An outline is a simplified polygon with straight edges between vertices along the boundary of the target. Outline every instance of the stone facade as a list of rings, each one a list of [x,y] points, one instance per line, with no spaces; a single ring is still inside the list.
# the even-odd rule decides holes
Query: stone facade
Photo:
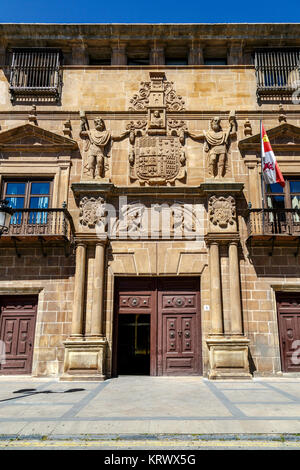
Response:
[[[120,43],[115,45],[114,36],[105,25],[84,25],[80,47],[76,45],[78,25],[68,25],[64,34],[58,34],[55,26],[30,25],[22,35],[23,47],[35,37],[44,48],[52,44],[62,50],[64,61],[62,67],[63,82],[60,102],[53,104],[12,103],[9,88],[9,69],[5,58],[8,50],[20,46],[20,25],[0,25],[3,41],[2,68],[0,72],[0,173],[3,192],[7,181],[19,178],[37,180],[46,178],[52,182],[51,209],[66,210],[60,231],[50,234],[11,231],[0,239],[1,274],[0,297],[36,294],[37,307],[32,368],[32,376],[59,376],[63,380],[102,380],[112,375],[116,335],[116,282],[118,278],[165,277],[199,277],[203,373],[210,378],[250,378],[254,375],[279,375],[283,370],[276,294],[284,292],[300,292],[299,233],[294,236],[262,236],[256,213],[249,213],[249,207],[261,210],[260,155],[260,119],[263,121],[284,177],[300,177],[300,105],[285,99],[262,104],[257,101],[257,81],[252,56],[257,47],[272,47],[268,37],[269,25],[232,25],[230,32],[222,25],[192,25],[198,41],[191,43],[181,37],[191,26],[165,24],[165,38],[171,27],[174,39],[159,43],[159,30],[153,26],[150,35],[147,25],[119,25]],[[286,31],[285,47],[300,47],[293,34],[294,25],[273,25],[272,43]],[[127,58],[135,51],[148,50],[150,59],[149,66],[127,65]],[[178,57],[187,56],[187,66],[165,65],[165,57],[172,52]],[[104,58],[111,52],[111,65],[88,65],[102,52]],[[208,58],[225,56],[228,65],[204,65],[206,54]],[[253,27],[258,38],[253,42]],[[214,37],[214,46],[207,40]]]

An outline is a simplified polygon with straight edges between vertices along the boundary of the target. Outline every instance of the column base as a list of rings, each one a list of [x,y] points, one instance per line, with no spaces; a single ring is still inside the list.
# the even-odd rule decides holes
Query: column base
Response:
[[[106,379],[104,372],[104,368],[107,342],[105,338],[93,338],[71,339],[71,338],[64,342],[65,349],[64,366],[64,372],[60,379],[62,381],[102,381]]]
[[[210,369],[208,378],[212,380],[237,379],[252,379],[252,375],[250,374],[248,357],[249,341],[245,336],[211,336],[206,339],[206,341],[209,351],[209,357]]]

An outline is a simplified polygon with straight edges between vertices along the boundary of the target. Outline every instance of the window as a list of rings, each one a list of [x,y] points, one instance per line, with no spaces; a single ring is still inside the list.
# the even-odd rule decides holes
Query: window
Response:
[[[257,85],[257,91],[258,97],[269,95],[273,95],[275,98],[284,95],[291,95],[298,85],[300,61],[300,50],[278,50],[274,51],[267,50],[263,51],[255,51],[255,66]]]
[[[58,101],[60,97],[61,85],[61,76],[60,71],[61,59],[61,55],[60,51],[51,49],[16,49],[11,52],[10,69],[10,91],[13,102],[43,101],[44,102]]]
[[[149,65],[149,57],[141,58],[132,58],[128,57],[127,64],[127,65],[132,66],[140,66]]]
[[[165,60],[165,64],[168,65],[172,65],[181,66],[188,65],[188,61],[186,57],[176,58],[170,57],[166,57]]]
[[[51,201],[51,192],[52,182],[47,180],[19,180],[8,180],[4,182],[3,198],[8,200],[9,206],[15,209],[48,209]],[[28,223],[33,224],[43,224],[47,223],[48,212],[34,211],[32,212],[28,211]],[[11,220],[11,224],[20,224],[22,219],[22,212],[15,212]]]
[[[293,222],[298,223],[300,222],[300,178],[294,177],[286,179],[286,183],[284,188],[280,185],[278,183],[274,184],[266,185],[265,190],[265,207],[269,209],[274,209],[274,214],[272,211],[269,215],[269,222],[275,222],[275,217],[279,224],[287,221],[287,213],[284,209],[292,209],[291,214]]]
[[[90,58],[89,61],[89,65],[97,65],[102,66],[111,65],[111,58],[109,57],[105,58]]]
[[[204,65],[227,65],[227,59],[225,58],[205,58],[204,61]]]

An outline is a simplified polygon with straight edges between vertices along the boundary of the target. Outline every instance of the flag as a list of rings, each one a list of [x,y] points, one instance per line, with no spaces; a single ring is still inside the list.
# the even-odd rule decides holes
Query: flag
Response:
[[[283,187],[285,186],[285,182],[282,174],[280,170],[273,151],[269,140],[266,132],[262,123],[261,124],[261,142],[262,162],[263,176],[264,180],[267,184],[271,184],[278,183]]]

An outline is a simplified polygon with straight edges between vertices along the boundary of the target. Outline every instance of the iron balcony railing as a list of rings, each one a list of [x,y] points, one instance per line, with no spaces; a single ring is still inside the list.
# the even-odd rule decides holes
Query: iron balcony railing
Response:
[[[248,224],[248,235],[251,236],[272,235],[295,236],[300,236],[300,209],[249,209]]]
[[[259,51],[255,52],[255,66],[257,85],[257,95],[280,94],[291,94],[299,88],[299,81],[300,77],[299,73],[300,63],[300,50],[286,51],[276,51]]]
[[[12,216],[8,231],[4,236],[9,236],[26,237],[30,236],[41,237],[45,237],[55,239],[60,239],[62,238],[69,241],[73,241],[74,231],[73,219],[67,209],[14,209],[14,212]]]
[[[10,72],[10,85],[9,89],[11,94],[12,101],[28,101],[32,100],[39,101],[56,101],[59,99],[61,90],[61,73],[60,69],[61,61],[61,55],[60,51],[54,50],[30,49],[12,50]]]

